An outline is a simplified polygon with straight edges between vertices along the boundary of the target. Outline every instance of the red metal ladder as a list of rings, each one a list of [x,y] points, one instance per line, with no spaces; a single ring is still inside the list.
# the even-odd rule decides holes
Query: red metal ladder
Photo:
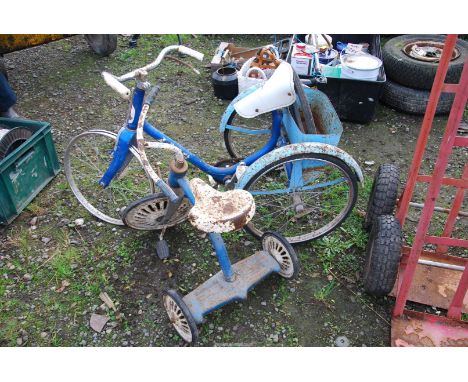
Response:
[[[468,311],[468,298],[465,298],[468,287],[468,259],[447,255],[448,247],[457,247],[468,248],[468,240],[451,237],[465,195],[465,191],[468,187],[468,160],[465,165],[462,178],[456,179],[445,176],[448,163],[454,147],[468,147],[468,137],[457,134],[468,98],[468,58],[465,64],[458,84],[445,84],[444,82],[458,35],[449,35],[446,40],[417,143],[406,186],[398,202],[396,216],[403,228],[407,216],[416,183],[421,182],[429,184],[424,204],[412,246],[403,246],[398,278],[393,293],[396,297],[392,321],[392,345],[400,346],[409,345],[453,345],[468,346],[468,323],[461,320],[461,314]],[[455,96],[432,175],[420,175],[419,173],[435,114],[438,101],[442,92],[454,93]],[[442,184],[452,186],[457,189],[443,232],[441,236],[428,235],[428,231]],[[408,300],[447,309],[447,317],[415,312],[405,309]],[[446,280],[450,285],[443,292],[434,280]],[[424,251],[425,244],[437,245],[435,251]]]

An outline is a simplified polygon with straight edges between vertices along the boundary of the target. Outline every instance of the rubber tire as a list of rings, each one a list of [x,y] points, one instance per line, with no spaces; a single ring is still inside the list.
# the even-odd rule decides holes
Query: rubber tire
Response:
[[[397,278],[402,240],[401,226],[398,220],[392,215],[382,215],[375,219],[369,238],[366,251],[366,262],[363,275],[364,289],[368,294],[379,296],[384,296],[391,292]]]
[[[401,85],[389,80],[387,80],[383,87],[381,101],[396,110],[410,114],[419,115],[425,114],[430,95],[430,91],[414,89],[407,87]],[[445,114],[449,113],[454,99],[454,94],[450,93],[442,93],[439,100],[436,110],[436,114]]]
[[[107,56],[114,52],[117,46],[117,34],[106,34],[100,35],[86,34],[84,36],[90,48],[97,54],[102,57]]]
[[[163,299],[165,295],[169,295],[176,303],[181,310],[187,320],[190,330],[192,334],[192,342],[186,342],[191,345],[195,345],[198,340],[198,330],[197,325],[189,309],[183,300],[182,296],[175,290],[171,289],[164,289],[163,292]],[[176,329],[177,334],[179,334],[177,331]],[[164,306],[164,301],[163,304]]]
[[[85,136],[94,134],[101,135],[114,140],[117,141],[117,135],[113,132],[105,130],[88,130],[78,134],[70,140],[65,150],[64,157],[64,161],[63,165],[66,178],[73,193],[81,205],[91,214],[97,218],[108,223],[118,225],[125,225],[121,218],[118,219],[107,215],[95,207],[91,205],[96,211],[91,210],[87,207],[87,203],[89,203],[86,198],[78,188],[74,179],[72,167],[70,161],[70,153],[76,140],[78,140]],[[155,194],[155,187],[149,175],[147,174],[149,185],[149,194]],[[138,153],[135,147],[131,147],[130,151],[135,158],[137,158]],[[80,196],[76,196],[78,192]]]
[[[225,147],[229,154],[231,158],[240,160],[246,158],[241,155],[239,156],[232,144],[232,139],[231,135],[232,131],[231,129],[225,128],[223,135]],[[228,125],[231,125],[233,120],[237,116],[237,112],[234,110],[231,114],[227,122]],[[271,115],[271,113],[268,114]],[[271,125],[270,128],[271,130]]]
[[[397,200],[400,175],[400,171],[398,167],[392,164],[383,164],[379,166],[375,175],[368,203],[364,224],[364,228],[369,231],[371,228],[373,222],[379,215],[392,215]]]
[[[383,47],[382,52],[385,71],[388,78],[404,86],[417,89],[428,90],[432,88],[433,83],[438,66],[438,62],[434,63],[419,61],[406,55],[402,50],[402,47],[409,43],[423,40],[430,41],[444,42],[447,37],[439,35],[428,35],[420,34],[418,35],[403,35],[390,39]],[[445,82],[448,83],[458,83],[464,64],[468,56],[468,42],[458,39],[456,45],[460,52],[460,56],[456,59],[450,62]]]
[[[272,236],[282,243],[288,253],[288,255],[291,260],[293,268],[293,274],[290,276],[286,276],[280,273],[277,274],[284,278],[290,280],[295,279],[298,275],[300,271],[300,265],[299,260],[295,251],[291,244],[287,241],[285,237],[277,232],[273,231],[268,231],[263,234],[261,239],[263,244],[263,241],[266,236]]]
[[[295,90],[300,102],[301,109],[303,113],[304,120],[305,122],[304,127],[306,131],[303,133],[310,134],[317,134],[317,133],[312,113],[309,102],[306,95],[301,81],[297,73],[293,70],[293,76],[294,86]]]
[[[306,243],[321,238],[339,227],[352,211],[356,202],[358,195],[358,187],[356,174],[354,172],[347,164],[340,159],[326,154],[308,153],[297,154],[286,157],[273,162],[256,173],[246,184],[243,189],[249,191],[249,186],[252,185],[257,178],[269,170],[282,162],[287,161],[292,159],[311,158],[319,159],[322,158],[335,164],[342,168],[348,175],[351,181],[351,186],[354,191],[353,197],[350,208],[339,222],[334,226],[320,235],[305,240],[289,242],[293,244]],[[264,233],[258,235],[250,226],[251,222],[243,227],[248,232],[257,238],[261,238]],[[279,233],[284,237],[284,234]]]

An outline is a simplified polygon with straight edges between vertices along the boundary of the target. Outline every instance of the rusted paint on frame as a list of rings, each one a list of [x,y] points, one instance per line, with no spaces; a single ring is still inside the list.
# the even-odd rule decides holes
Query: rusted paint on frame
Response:
[[[425,313],[405,310],[402,316],[392,318],[391,341],[392,346],[401,347],[432,347],[436,346],[441,347],[464,347],[468,346],[468,323],[466,322],[449,319]]]

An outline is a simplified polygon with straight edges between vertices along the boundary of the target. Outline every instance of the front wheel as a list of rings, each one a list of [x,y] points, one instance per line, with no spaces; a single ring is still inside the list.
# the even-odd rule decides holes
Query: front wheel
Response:
[[[189,309],[183,300],[183,297],[175,290],[170,289],[163,291],[163,303],[171,323],[174,328],[184,341],[192,345],[196,343],[198,338],[198,331],[196,323]]]
[[[305,242],[322,237],[337,228],[347,217],[352,210],[356,202],[358,192],[357,179],[352,169],[341,160],[330,155],[313,153],[301,153],[277,160],[254,174],[243,188],[248,191],[254,196],[256,207],[256,213],[250,223],[245,227],[250,233],[259,238],[267,231],[275,231],[280,233],[292,244]]]
[[[117,134],[104,130],[91,130],[79,134],[71,140],[65,152],[64,164],[66,177],[73,192],[80,203],[92,214],[102,220],[112,224],[124,225],[119,213],[132,202],[155,192],[152,182],[137,159],[137,153],[134,147],[130,149],[132,159],[122,171],[115,177],[107,188],[103,188],[99,183],[99,181],[111,162],[117,138]]]

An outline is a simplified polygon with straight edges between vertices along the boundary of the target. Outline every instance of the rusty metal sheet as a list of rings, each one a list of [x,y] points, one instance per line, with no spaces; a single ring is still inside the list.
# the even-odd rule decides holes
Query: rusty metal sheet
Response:
[[[61,39],[72,36],[73,35],[67,34],[0,34],[0,54],[4,54],[31,47],[44,44]]]
[[[451,347],[464,347],[468,346],[468,322],[458,321],[419,312],[409,311],[405,310],[402,316],[392,318],[391,341],[391,346],[402,347],[412,346],[419,347],[432,347],[436,346]]]
[[[448,309],[461,278],[463,272],[456,270],[439,268],[439,267],[418,264],[415,273],[407,300],[444,309]],[[466,263],[465,259],[452,256],[435,254],[425,250],[419,259],[424,260],[435,261],[464,267]],[[403,257],[401,262],[397,280],[393,289],[390,295],[396,297],[397,288],[402,273],[402,269],[405,265],[408,251],[408,247],[403,247],[402,252]],[[463,300],[462,312],[468,313],[468,293]]]

